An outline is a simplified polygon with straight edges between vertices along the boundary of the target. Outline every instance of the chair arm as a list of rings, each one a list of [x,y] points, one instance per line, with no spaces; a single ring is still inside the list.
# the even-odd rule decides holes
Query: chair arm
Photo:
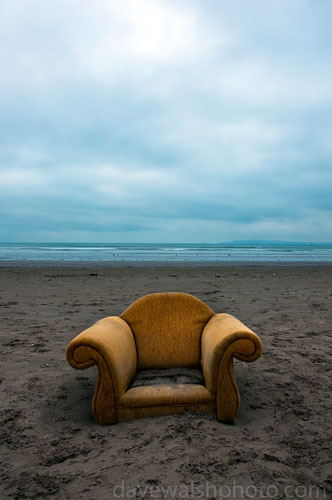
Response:
[[[116,419],[116,401],[126,390],[136,370],[137,356],[134,336],[128,324],[119,317],[114,316],[102,319],[89,328],[83,331],[69,343],[66,352],[67,361],[73,368],[84,369],[97,364],[98,372],[98,378],[93,401],[93,413],[98,423],[114,423]]]
[[[228,314],[215,314],[209,321],[203,330],[201,343],[202,365],[203,372],[207,388],[215,394],[217,390],[217,379],[220,366],[224,357],[224,362],[228,362],[233,357],[240,360],[248,362],[254,361],[260,357],[262,350],[262,343],[259,337],[251,330],[236,318]]]

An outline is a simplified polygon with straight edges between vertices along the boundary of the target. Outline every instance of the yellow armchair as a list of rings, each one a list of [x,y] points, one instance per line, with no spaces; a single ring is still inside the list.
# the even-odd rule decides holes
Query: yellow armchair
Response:
[[[256,360],[261,355],[262,343],[258,336],[233,316],[226,314],[216,314],[205,303],[189,294],[175,293],[157,293],[144,296],[135,302],[118,317],[114,316],[103,319],[81,333],[71,341],[67,348],[66,356],[70,365],[78,369],[85,369],[97,364],[98,377],[92,404],[94,419],[101,424],[112,424],[126,419],[183,412],[186,409],[195,409],[209,413],[215,413],[219,421],[226,422],[234,422],[241,401],[234,374],[233,358],[249,362]],[[202,371],[205,383],[162,384],[143,386],[131,386],[135,374],[147,370],[165,369],[178,367]]]

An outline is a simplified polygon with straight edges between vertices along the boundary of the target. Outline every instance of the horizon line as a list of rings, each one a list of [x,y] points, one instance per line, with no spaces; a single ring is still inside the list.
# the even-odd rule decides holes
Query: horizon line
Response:
[[[57,245],[61,244],[66,245],[139,245],[214,245],[237,244],[270,244],[309,245],[332,245],[332,241],[306,241],[284,240],[271,240],[251,239],[249,240],[233,240],[213,242],[164,242],[157,242],[153,241],[143,242],[128,242],[118,241],[114,242],[110,241],[99,241],[95,242],[91,241],[60,241],[62,240],[54,241],[0,241],[0,245],[7,245],[5,244],[14,245],[26,244],[35,245]]]

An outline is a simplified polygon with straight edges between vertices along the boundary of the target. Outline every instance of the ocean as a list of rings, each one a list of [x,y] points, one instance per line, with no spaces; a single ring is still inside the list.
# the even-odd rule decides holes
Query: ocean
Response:
[[[105,262],[128,263],[132,262],[151,263],[234,263],[246,262],[257,263],[332,263],[332,244],[262,243],[183,244],[93,244],[79,243],[75,244],[61,243],[0,243],[0,262],[14,263],[26,262]]]

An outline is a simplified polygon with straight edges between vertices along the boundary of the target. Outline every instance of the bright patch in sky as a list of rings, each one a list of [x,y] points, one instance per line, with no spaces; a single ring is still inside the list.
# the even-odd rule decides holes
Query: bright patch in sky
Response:
[[[61,0],[54,2],[39,0],[2,0],[0,4],[0,241],[211,242],[245,239],[270,239],[304,241],[332,241],[332,33],[330,26],[332,7],[330,0],[251,0],[166,0]]]

